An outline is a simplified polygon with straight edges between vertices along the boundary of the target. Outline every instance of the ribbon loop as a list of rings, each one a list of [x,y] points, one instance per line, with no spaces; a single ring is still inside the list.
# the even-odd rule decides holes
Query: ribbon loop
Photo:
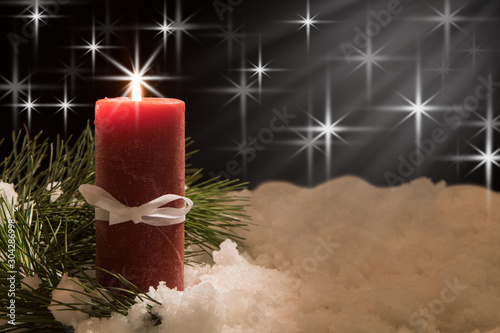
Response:
[[[79,186],[79,190],[89,204],[95,206],[96,220],[109,221],[110,226],[132,220],[135,223],[143,223],[155,226],[163,226],[176,224],[184,222],[187,214],[193,206],[193,201],[188,198],[182,196],[171,194],[167,194],[159,197],[140,206],[130,207],[121,203],[108,192],[96,185],[84,184]],[[165,207],[160,207],[178,199],[183,199],[188,206],[183,208]]]

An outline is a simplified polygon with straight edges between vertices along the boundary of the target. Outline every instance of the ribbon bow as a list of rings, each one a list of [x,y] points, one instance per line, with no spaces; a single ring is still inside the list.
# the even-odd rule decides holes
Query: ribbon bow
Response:
[[[98,186],[87,184],[83,184],[78,188],[88,203],[96,207],[95,212],[97,220],[108,221],[110,225],[117,224],[131,220],[135,223],[144,223],[155,226],[163,226],[181,223],[185,221],[185,217],[193,206],[193,201],[188,198],[182,196],[171,194],[163,195],[140,206],[132,207],[127,206],[121,203],[105,190]],[[160,207],[177,199],[182,199],[187,203],[187,207],[183,208],[165,207]]]

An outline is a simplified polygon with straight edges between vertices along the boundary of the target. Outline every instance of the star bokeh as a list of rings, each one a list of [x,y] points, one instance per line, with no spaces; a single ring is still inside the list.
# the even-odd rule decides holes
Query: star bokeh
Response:
[[[140,80],[146,96],[179,98],[186,102],[186,134],[195,140],[196,154],[192,163],[203,168],[207,179],[214,175],[227,176],[227,165],[236,163],[241,171],[230,176],[249,182],[251,189],[266,181],[280,180],[311,187],[345,174],[356,175],[378,186],[394,186],[423,176],[450,184],[470,183],[500,191],[500,66],[495,60],[500,52],[500,40],[495,36],[500,27],[500,3],[493,1],[450,0],[422,1],[400,0],[346,0],[330,1],[298,0],[276,3],[257,0],[169,1],[61,0],[1,0],[0,4],[2,35],[2,62],[0,66],[0,131],[5,140],[0,147],[2,156],[10,152],[12,131],[26,130],[32,135],[42,130],[49,137],[77,135],[93,118],[95,100],[103,98],[129,95],[132,80]]]

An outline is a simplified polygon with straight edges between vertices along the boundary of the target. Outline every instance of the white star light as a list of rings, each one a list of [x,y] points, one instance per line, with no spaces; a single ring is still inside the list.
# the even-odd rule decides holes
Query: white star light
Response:
[[[491,189],[492,181],[492,166],[494,165],[500,168],[500,164],[498,163],[500,160],[500,148],[494,151],[492,150],[492,141],[487,141],[485,152],[475,146],[469,142],[468,143],[472,148],[479,153],[475,155],[465,155],[464,160],[468,161],[472,161],[479,162],[470,172],[465,175],[465,177],[471,174],[479,168],[484,165],[486,169],[485,171],[486,185],[488,189]]]
[[[262,54],[261,41],[259,37],[259,45],[258,60],[257,65],[249,61],[252,67],[250,68],[243,68],[238,70],[240,71],[249,72],[253,74],[249,77],[257,76],[258,80],[259,98],[260,100],[262,93],[262,80],[263,76],[271,77],[267,72],[278,71],[282,71],[285,69],[272,68],[268,67],[271,62],[271,60],[264,65],[262,59]]]
[[[466,34],[469,34],[456,23],[462,21],[466,21],[473,20],[468,18],[462,17],[457,15],[458,13],[464,6],[459,7],[458,9],[452,12],[450,4],[450,0],[444,0],[444,9],[442,12],[426,2],[425,3],[438,15],[418,18],[415,18],[420,21],[429,22],[434,22],[438,24],[428,33],[432,33],[441,27],[444,27],[444,47],[446,59],[449,60],[450,47],[451,43],[451,28],[454,27],[459,30]]]
[[[49,16],[43,13],[46,11],[39,5],[39,0],[35,0],[20,16],[21,17],[29,19],[29,20],[26,24],[34,24],[34,35],[35,47],[39,46],[38,45],[38,39],[40,22],[46,24],[46,21],[43,20]]]
[[[86,70],[80,67],[82,67],[84,63],[84,62],[81,63],[77,65],[75,62],[75,53],[73,48],[71,51],[70,59],[70,63],[66,64],[65,62],[60,61],[64,67],[64,69],[58,71],[62,71],[64,75],[61,81],[64,80],[66,83],[66,79],[69,77],[70,81],[71,93],[74,94],[74,90],[76,86],[76,78],[78,77],[83,80],[85,80],[85,78],[80,74],[86,72]]]
[[[333,21],[316,20],[316,17],[320,14],[317,14],[311,17],[310,10],[310,5],[309,0],[307,0],[306,12],[305,16],[302,15],[297,13],[297,15],[301,18],[298,20],[289,20],[284,22],[296,24],[301,24],[301,26],[296,31],[300,30],[305,27],[306,28],[307,44],[307,50],[309,53],[310,45],[310,39],[311,27],[315,28],[315,29],[319,30],[316,26],[315,24],[328,23],[332,23]]]
[[[28,79],[29,80],[32,74],[27,76],[22,79],[19,79],[18,59],[14,53],[12,64],[12,78],[13,79],[9,80],[0,75],[0,78],[4,80],[6,84],[0,84],[0,88],[6,92],[0,97],[0,101],[1,100],[10,94],[12,97],[12,114],[13,124],[12,122],[13,129],[17,130],[18,128],[17,124],[18,116],[18,103],[20,95],[27,96],[27,91],[30,87]]]
[[[349,74],[349,75],[356,71],[363,66],[366,66],[366,81],[367,101],[370,102],[372,94],[372,82],[373,66],[375,66],[387,73],[390,74],[386,69],[381,66],[379,62],[384,61],[391,60],[390,57],[378,55],[384,49],[386,45],[383,46],[377,50],[378,51],[373,52],[372,47],[372,42],[370,37],[367,42],[366,53],[356,48],[356,51],[360,54],[351,56],[351,60],[359,63]]]
[[[88,104],[79,104],[73,103],[76,97],[73,98],[69,100],[68,98],[67,87],[66,81],[65,80],[64,87],[64,95],[62,100],[56,97],[56,100],[59,102],[54,105],[55,106],[60,108],[54,113],[54,115],[60,112],[63,112],[63,118],[64,126],[63,124],[64,132],[64,136],[66,137],[67,136],[67,132],[68,112],[71,112],[70,111],[76,114],[77,114],[73,109],[73,107],[82,106],[91,106]]]
[[[409,114],[393,127],[395,128],[399,126],[411,117],[415,116],[416,140],[418,148],[421,141],[422,115],[439,125],[439,122],[432,117],[428,112],[443,110],[446,108],[428,104],[440,93],[438,92],[423,102],[422,93],[422,88],[421,75],[420,62],[417,61],[416,79],[415,86],[415,99],[411,100],[402,94],[396,91],[399,96],[409,104],[403,105],[399,105],[379,107],[373,108],[381,111],[402,112],[406,112]]]
[[[184,34],[185,34],[194,40],[200,42],[190,31],[197,29],[206,29],[212,26],[204,25],[189,23],[194,16],[199,12],[197,11],[184,19],[182,16],[181,4],[181,0],[176,0],[176,9],[175,20],[166,20],[171,22],[169,28],[172,32],[170,33],[174,34],[176,41],[176,55],[177,73],[179,73],[181,68],[182,60],[182,38]]]
[[[155,35],[157,36],[161,34],[162,34],[163,39],[164,57],[166,57],[167,53],[167,38],[168,34],[172,34],[173,32],[172,21],[168,18],[167,13],[167,5],[165,1],[162,16],[163,19],[162,22],[154,21],[158,24],[153,28],[159,32]]]
[[[79,49],[83,49],[87,51],[82,55],[84,56],[89,53],[91,53],[92,57],[92,71],[94,74],[95,70],[95,66],[96,52],[97,52],[101,53],[100,49],[105,48],[105,47],[100,45],[102,42],[102,40],[97,42],[96,40],[95,29],[95,22],[94,20],[92,27],[92,35],[91,40],[90,42],[84,39],[81,39],[88,45],[76,46],[72,46],[71,48]]]
[[[236,82],[224,75],[223,76],[230,82],[233,87],[213,90],[213,91],[225,93],[231,93],[234,95],[221,107],[224,108],[233,101],[238,98],[240,98],[241,105],[245,107],[244,109],[246,110],[246,98],[248,97],[260,104],[258,99],[252,94],[259,91],[254,87],[254,85],[257,80],[255,80],[248,82],[247,78],[243,70],[240,75],[239,83]]]
[[[221,32],[213,34],[213,36],[222,38],[220,42],[216,44],[216,47],[224,43],[227,43],[227,57],[230,67],[231,65],[231,60],[234,59],[233,54],[233,47],[235,43],[240,44],[242,47],[243,45],[240,39],[243,37],[243,34],[240,32],[243,26],[241,24],[238,28],[233,28],[232,20],[232,16],[228,15],[227,29],[225,29],[221,26],[218,26],[218,28]]]
[[[20,98],[21,102],[23,103],[18,103],[14,106],[18,107],[22,107],[22,108],[19,113],[19,114],[25,112],[26,110],[27,116],[27,123],[28,131],[31,132],[32,112],[38,112],[37,107],[42,106],[36,103],[37,102],[39,98],[37,98],[33,100],[31,96],[31,87],[30,83],[28,83],[28,87],[27,98],[25,99]]]
[[[19,76],[16,68],[14,68],[12,76],[12,80],[8,80],[8,79],[0,75],[0,78],[6,83],[0,85],[0,89],[6,91],[1,97],[0,95],[0,100],[11,94],[14,96],[16,101],[19,94],[26,95],[25,91],[28,87],[27,80],[31,77],[28,76],[19,81]]]
[[[471,174],[479,168],[484,165],[486,169],[485,172],[485,179],[487,188],[491,190],[492,180],[492,169],[494,165],[500,168],[500,148],[495,150],[493,147],[494,141],[493,132],[500,130],[497,126],[499,117],[493,119],[493,100],[490,93],[488,100],[487,113],[487,118],[481,118],[485,120],[485,124],[483,127],[474,137],[478,134],[484,131],[486,132],[485,139],[485,150],[483,151],[471,143],[467,142],[472,148],[478,152],[478,154],[465,156],[465,161],[470,161],[479,162],[465,177]]]
[[[486,49],[482,49],[481,46],[476,44],[476,37],[475,30],[472,37],[472,42],[470,45],[466,43],[466,47],[467,48],[458,50],[466,53],[466,57],[471,57],[472,59],[473,69],[476,70],[477,60],[478,57],[484,58],[483,57],[482,53],[486,51]]]
[[[451,67],[450,63],[445,60],[445,57],[442,57],[441,64],[435,64],[435,68],[431,69],[430,71],[436,72],[435,76],[441,76],[442,86],[444,89],[446,76],[450,76],[452,71],[454,71]]]
[[[375,127],[349,126],[339,125],[351,113],[348,112],[336,120],[332,121],[331,91],[330,80],[330,70],[328,69],[326,74],[325,91],[325,98],[324,121],[320,120],[307,111],[306,113],[311,121],[306,127],[291,127],[287,129],[294,132],[302,139],[287,141],[287,144],[291,144],[301,146],[290,158],[291,159],[307,149],[308,161],[308,166],[309,180],[312,184],[313,168],[313,158],[312,154],[314,150],[320,151],[325,157],[326,178],[329,179],[331,174],[332,149],[336,139],[343,144],[353,148],[351,144],[342,137],[342,133],[355,132],[366,132],[379,130]],[[302,132],[306,132],[307,136],[303,135]]]
[[[113,35],[119,38],[121,37],[117,34],[118,29],[119,30],[120,30],[124,29],[116,26],[117,24],[120,20],[118,19],[111,23],[110,14],[111,13],[110,6],[110,1],[106,0],[106,13],[105,22],[101,22],[98,20],[94,18],[94,21],[98,23],[99,24],[99,28],[97,29],[100,31],[98,35],[99,38],[101,35],[105,35],[104,40],[106,41],[106,45],[109,45],[111,37],[111,35]]]

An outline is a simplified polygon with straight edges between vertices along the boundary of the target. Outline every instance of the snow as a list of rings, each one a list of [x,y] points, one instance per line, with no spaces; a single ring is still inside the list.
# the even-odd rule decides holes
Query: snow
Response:
[[[34,290],[38,289],[42,282],[40,278],[35,274],[34,276],[25,276],[21,281],[21,288],[27,290]]]
[[[87,318],[75,325],[77,333],[120,332],[337,332],[452,333],[500,333],[500,195],[475,186],[446,186],[443,182],[435,184],[424,178],[395,188],[377,188],[357,178],[343,177],[310,189],[277,182],[264,184],[254,191],[245,191],[235,194],[252,198],[248,211],[256,224],[242,234],[246,239],[246,247],[238,249],[233,242],[225,240],[208,265],[186,266],[186,291],[169,290],[162,284],[147,293],[162,304],[139,302],[130,309],[128,316],[115,315],[108,319]],[[157,326],[148,311],[147,307],[162,322]]]
[[[64,193],[60,187],[60,183],[58,182],[53,182],[48,184],[47,183],[46,190],[49,192],[51,192],[50,199],[49,199],[51,203],[54,202]]]
[[[70,278],[66,272],[62,277],[56,289],[52,293],[52,301],[48,308],[52,313],[56,320],[65,325],[71,326],[76,326],[77,323],[88,318],[88,315],[83,312],[70,310],[69,306],[61,305],[61,303],[71,304],[82,309],[89,309],[89,305],[77,304],[82,301],[86,302],[90,301],[90,297],[83,294],[84,288],[78,284],[79,280],[76,277]]]
[[[11,202],[14,206],[18,204],[18,195],[14,188],[13,184],[0,181],[0,196],[7,202]],[[4,203],[1,204],[3,205],[2,209],[7,219],[11,219],[11,216],[9,211]],[[0,218],[0,225],[1,227],[4,223],[4,222],[2,218]]]
[[[16,205],[18,204],[17,197],[18,199],[18,195],[14,188],[14,185],[10,183],[6,183],[2,181],[0,181],[0,194],[5,200],[9,202],[13,202],[15,206]]]

